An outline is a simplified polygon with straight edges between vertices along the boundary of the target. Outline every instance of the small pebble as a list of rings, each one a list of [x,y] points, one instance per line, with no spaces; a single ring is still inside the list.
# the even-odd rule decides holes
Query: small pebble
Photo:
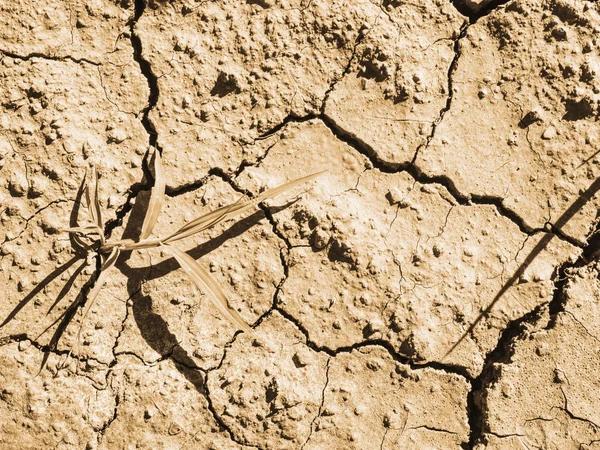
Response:
[[[149,419],[150,419],[155,415],[156,411],[154,407],[149,407],[151,408],[147,408],[144,413],[144,419],[148,420]]]
[[[542,139],[547,140],[553,139],[556,135],[557,134],[556,130],[553,126],[549,126],[543,133],[542,135]]]

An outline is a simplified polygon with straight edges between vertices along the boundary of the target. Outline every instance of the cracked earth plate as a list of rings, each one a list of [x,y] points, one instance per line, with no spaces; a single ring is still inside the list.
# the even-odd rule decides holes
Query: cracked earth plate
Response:
[[[600,185],[598,129],[599,4],[585,0],[453,1],[296,1],[96,0],[47,3],[31,0],[0,5],[0,321],[0,449],[28,448],[377,449],[427,448],[470,449],[555,448],[594,449],[600,441],[598,409],[598,192]],[[67,227],[83,172],[97,166],[107,239],[137,238],[153,180],[147,157],[154,147],[163,155],[167,196],[155,235],[170,233],[198,215],[297,178],[327,169],[326,174],[264,203],[254,212],[177,243],[217,280],[235,310],[254,328],[251,333],[238,332],[160,248],[121,255],[85,320],[79,308],[58,342],[53,337],[63,313],[84,299],[98,276],[96,259],[76,253],[61,228]]]

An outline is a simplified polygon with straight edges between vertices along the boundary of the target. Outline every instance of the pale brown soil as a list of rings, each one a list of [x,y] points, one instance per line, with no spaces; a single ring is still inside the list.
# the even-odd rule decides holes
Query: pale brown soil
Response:
[[[0,449],[478,449],[600,449],[600,5],[592,0],[551,0],[281,1],[7,0],[0,7]],[[261,205],[255,213],[176,243],[210,271],[254,333],[238,332],[160,248],[122,255],[83,323],[80,307],[64,331],[59,322],[71,304],[82,304],[99,274],[96,257],[75,253],[65,232],[85,168],[98,167],[106,238],[138,237],[152,183],[147,157],[153,147],[163,155],[168,197],[155,230],[164,236],[200,214],[301,176],[327,169],[320,178]]]

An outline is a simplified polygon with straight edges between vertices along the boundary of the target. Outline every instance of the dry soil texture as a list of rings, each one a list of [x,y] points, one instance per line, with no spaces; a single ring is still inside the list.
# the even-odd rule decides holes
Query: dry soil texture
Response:
[[[0,449],[493,449],[600,449],[600,232],[600,5],[585,0],[352,0],[220,0],[5,0],[0,9]],[[86,167],[98,167],[106,238],[138,237],[153,180],[148,158],[155,147],[163,156],[168,196],[156,229],[159,235],[170,233],[198,215],[298,177],[327,169],[318,179],[263,204],[253,213],[177,243],[212,274],[254,333],[237,332],[167,254],[156,248],[122,255],[84,321],[83,306],[99,274],[99,257],[75,251],[64,229],[79,204],[76,193]]]

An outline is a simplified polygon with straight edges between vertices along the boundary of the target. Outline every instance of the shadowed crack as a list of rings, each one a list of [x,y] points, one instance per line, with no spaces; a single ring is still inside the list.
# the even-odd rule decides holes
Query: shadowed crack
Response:
[[[386,350],[395,361],[401,364],[408,366],[412,370],[416,371],[428,368],[447,373],[460,376],[471,383],[473,379],[465,368],[457,365],[441,363],[436,361],[429,361],[421,363],[416,362],[396,351],[391,343],[382,339],[375,339],[362,341],[351,345],[334,348],[319,345],[310,340],[309,334],[305,327],[298,320],[279,305],[276,305],[274,309],[299,329],[306,338],[305,344],[315,352],[324,353],[330,356],[334,357],[342,353],[350,353],[355,350],[367,347],[380,347]]]
[[[437,118],[433,121],[431,131],[423,144],[419,145],[415,153],[410,165],[414,165],[422,148],[426,150],[433,139],[437,128],[441,123],[446,113],[450,110],[454,94],[454,80],[453,78],[456,71],[461,54],[461,40],[465,37],[469,27],[469,22],[462,25],[457,37],[454,40],[454,56],[448,69],[447,78],[447,97],[445,105],[440,111]]]
[[[590,448],[596,443],[600,442],[600,439],[593,439],[585,443],[581,443],[579,448],[581,449],[579,450],[586,450],[586,448]]]
[[[451,431],[434,427],[433,427],[426,425],[419,425],[421,426],[412,427],[408,428],[408,430],[412,430],[425,429],[429,431],[456,435],[459,433]]]
[[[469,0],[452,0],[451,2],[458,12],[467,17],[468,17],[471,23],[475,23],[480,19],[488,15],[497,9],[508,3],[511,0],[491,0],[482,7],[476,2]]]
[[[208,409],[216,422],[222,430],[224,430],[229,436],[230,440],[241,446],[250,447],[260,449],[260,447],[246,442],[243,442],[236,438],[235,433],[231,429],[223,420],[217,412],[212,401],[212,398],[208,387],[208,383],[205,383],[205,388],[206,392],[205,396],[208,405]]]
[[[111,368],[117,364],[117,360],[119,356],[130,356],[138,360],[145,366],[152,367],[166,360],[171,360],[177,365],[185,368],[186,369],[197,371],[204,373],[203,369],[199,367],[190,359],[186,359],[186,356],[182,357],[177,355],[181,351],[179,343],[176,343],[158,357],[155,360],[149,361],[144,358],[133,351],[123,351],[115,353],[115,360],[110,365]],[[203,386],[197,386],[199,390],[203,389]]]
[[[147,167],[147,161],[149,156],[149,152],[147,152],[142,165],[144,172],[144,176],[142,182],[132,184],[128,190],[127,198],[123,205],[119,206],[116,210],[114,219],[106,221],[104,228],[104,236],[106,240],[109,240],[114,230],[123,224],[123,220],[132,209],[136,199],[141,192],[150,190],[153,185],[152,178]]]
[[[145,0],[135,0],[133,16],[129,22],[130,32],[130,39],[133,50],[133,56],[134,60],[138,65],[142,74],[146,79],[149,90],[149,95],[147,104],[141,112],[141,122],[148,135],[150,146],[156,148],[162,155],[162,149],[158,142],[158,135],[155,127],[149,117],[149,113],[157,105],[159,94],[158,77],[154,74],[150,63],[143,55],[143,45],[141,39],[136,32],[136,25],[143,14],[147,6]],[[116,210],[116,218],[110,221],[105,224],[105,238],[109,238],[113,230],[122,224],[125,216],[131,211],[133,199],[142,191],[150,189],[153,184],[153,178],[148,167],[148,158],[149,154],[147,152],[142,165],[145,180],[141,183],[136,183],[129,188],[129,194],[125,203]]]
[[[483,369],[479,376],[472,380],[472,388],[467,397],[467,409],[470,431],[469,444],[464,448],[473,450],[475,448],[485,433],[490,432],[485,423],[487,415],[486,395],[487,389],[496,379],[496,364],[501,363],[510,363],[513,354],[514,344],[528,330],[540,319],[547,304],[539,306],[532,311],[508,323],[503,332],[495,348],[487,354]]]
[[[149,142],[151,146],[156,148],[162,152],[162,150],[158,144],[157,139],[158,135],[154,125],[149,118],[149,113],[156,105],[158,101],[159,93],[158,79],[152,70],[151,64],[143,55],[143,47],[141,39],[136,32],[136,26],[139,20],[145,11],[146,5],[145,0],[135,0],[134,7],[134,15],[129,24],[130,26],[131,43],[134,51],[134,59],[138,64],[143,75],[146,78],[149,89],[149,95],[148,102],[142,113],[142,117],[141,121],[149,136]]]
[[[28,337],[25,333],[21,333],[19,334],[11,335],[0,337],[0,347],[3,346],[18,342],[29,341],[31,340]]]
[[[30,337],[25,333],[20,333],[17,334],[0,337],[0,347],[16,343],[27,342],[34,348],[46,355],[51,354],[62,357],[71,357],[81,363],[93,362],[97,366],[104,366],[108,368],[109,365],[91,356],[85,357],[78,355],[73,355],[70,350],[61,350],[54,348],[52,348],[48,345],[43,345]]]
[[[263,133],[261,135],[254,139],[254,142],[266,139],[276,134],[284,129],[288,124],[293,123],[301,123],[309,121],[318,117],[317,115],[313,114],[308,114],[304,116],[299,116],[292,114],[288,114],[282,121]],[[241,173],[241,170],[238,169],[237,174]],[[257,164],[254,162],[253,166]],[[247,164],[246,167],[251,165]]]
[[[600,229],[600,223],[598,223],[595,230],[591,233],[587,244],[583,249],[582,255],[574,262],[564,262],[556,271],[552,278],[554,289],[551,301],[543,304],[519,318],[510,322],[503,332],[495,349],[488,353],[486,357],[484,367],[479,376],[472,381],[472,388],[468,396],[468,403],[469,421],[471,432],[468,449],[474,449],[486,433],[490,433],[486,423],[487,409],[486,398],[487,390],[498,378],[496,367],[497,363],[510,364],[518,341],[524,339],[529,330],[533,329],[547,311],[550,316],[546,330],[552,329],[555,325],[559,314],[565,312],[566,304],[566,297],[565,292],[572,269],[582,267],[589,263],[589,258],[599,247],[597,236]],[[597,185],[600,190],[600,179],[590,186],[590,190]],[[565,396],[565,405],[563,409],[569,414]]]
[[[567,235],[561,231],[561,227],[553,224],[547,224],[547,228],[535,229],[526,224],[524,220],[517,214],[504,206],[502,197],[472,194],[466,195],[458,190],[451,178],[443,175],[437,176],[431,176],[426,174],[417,166],[413,163],[393,163],[382,160],[373,148],[353,134],[344,129],[330,117],[324,114],[320,118],[336,137],[369,159],[374,168],[384,173],[397,173],[406,172],[417,181],[422,184],[439,184],[446,188],[458,204],[465,206],[476,205],[483,205],[494,206],[499,214],[507,218],[517,225],[522,233],[529,235],[542,231],[551,231],[559,238],[575,246],[582,248],[583,244],[574,238]]]
[[[27,61],[33,58],[45,59],[46,60],[62,62],[73,62],[78,64],[85,63],[96,66],[100,66],[99,62],[94,61],[84,58],[75,58],[71,56],[67,55],[63,56],[56,56],[48,55],[38,52],[33,52],[26,55],[21,55],[14,52],[9,51],[0,49],[0,54],[15,59],[19,59],[25,61]]]
[[[497,433],[489,431],[489,432],[486,433],[494,436],[500,439],[508,439],[514,437],[526,437],[526,435],[516,433],[502,434]]]
[[[222,169],[218,168],[211,168],[205,176],[196,181],[174,187],[166,186],[165,192],[167,196],[172,197],[176,197],[188,193],[193,192],[198,189],[204,186],[212,176],[216,176],[228,182],[229,176],[224,173]]]

